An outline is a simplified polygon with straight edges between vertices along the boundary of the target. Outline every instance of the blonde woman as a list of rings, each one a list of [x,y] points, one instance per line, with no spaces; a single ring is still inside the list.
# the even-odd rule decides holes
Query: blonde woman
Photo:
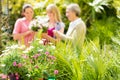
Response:
[[[61,32],[59,33],[64,33],[64,28],[65,26],[61,19],[61,16],[59,11],[56,5],[55,4],[51,4],[47,6],[46,11],[47,11],[47,15],[49,18],[48,25],[49,23],[48,27],[47,34],[43,34],[43,36],[42,37],[47,39],[48,40],[52,42],[55,42],[56,38],[56,37],[53,32],[55,30]]]

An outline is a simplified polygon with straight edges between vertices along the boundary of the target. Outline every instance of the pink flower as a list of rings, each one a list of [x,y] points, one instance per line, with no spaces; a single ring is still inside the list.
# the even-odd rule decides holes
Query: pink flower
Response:
[[[17,66],[17,64],[15,60],[13,63],[13,66]]]
[[[36,59],[42,54],[36,54],[32,56],[35,60]]]
[[[30,61],[32,63],[34,63],[31,58]]]
[[[36,66],[34,67],[38,69],[39,67],[40,66]]]
[[[57,58],[55,56],[51,56],[51,59],[54,60]]]
[[[25,59],[29,58],[28,57],[28,56],[24,54],[21,56]]]
[[[16,80],[19,80],[19,76],[16,76]]]
[[[49,52],[45,52],[46,55],[49,55]]]
[[[0,77],[3,79],[6,79],[7,77],[7,75],[1,74],[0,73]]]
[[[59,71],[58,70],[54,70],[54,73],[55,75],[59,73]]]
[[[18,66],[19,68],[22,67],[22,63],[19,63]]]
[[[35,54],[39,57],[41,54]]]
[[[15,76],[19,76],[19,75],[16,71]]]
[[[51,59],[52,57],[52,55],[49,55],[48,58]]]
[[[50,55],[47,57],[53,60],[57,59],[56,58],[55,56]]]
[[[37,59],[38,56],[36,55],[31,56],[35,59]]]

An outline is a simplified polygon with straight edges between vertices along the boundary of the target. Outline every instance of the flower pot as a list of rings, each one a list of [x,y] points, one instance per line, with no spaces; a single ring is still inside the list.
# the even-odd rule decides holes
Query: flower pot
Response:
[[[48,77],[48,80],[56,80],[55,77]]]
[[[9,79],[12,80],[16,80],[15,74],[11,73],[9,74],[8,75]]]
[[[12,80],[20,80],[18,73],[9,73],[8,76],[9,79]]]
[[[45,80],[43,78],[39,78],[39,80]]]

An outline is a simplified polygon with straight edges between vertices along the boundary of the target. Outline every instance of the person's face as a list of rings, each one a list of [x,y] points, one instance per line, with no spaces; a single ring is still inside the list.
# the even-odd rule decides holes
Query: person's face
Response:
[[[73,21],[74,19],[75,13],[72,11],[68,9],[66,9],[66,15],[69,21]]]
[[[32,20],[34,14],[33,9],[29,8],[26,8],[24,14],[26,18],[26,19],[31,20]]]
[[[47,11],[47,16],[48,14],[49,19],[53,19],[54,17],[54,16],[53,12],[49,11]]]

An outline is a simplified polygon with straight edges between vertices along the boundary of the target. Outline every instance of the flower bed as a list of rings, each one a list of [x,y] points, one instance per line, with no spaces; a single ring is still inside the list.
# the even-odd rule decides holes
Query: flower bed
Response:
[[[55,46],[51,45],[47,46],[44,46],[44,44],[40,44],[41,42],[41,40],[36,39],[29,48],[25,49],[23,48],[25,47],[20,47],[17,45],[15,45],[6,49],[3,54],[1,58],[1,62],[4,66],[1,68],[2,72],[3,73],[9,75],[7,74],[11,74],[8,76],[14,75],[16,79],[17,80],[22,80],[20,79],[27,80],[38,80],[40,78],[48,79],[48,77],[57,75],[58,74],[58,70],[55,68],[56,62],[56,58],[52,52],[50,51],[55,49]]]

